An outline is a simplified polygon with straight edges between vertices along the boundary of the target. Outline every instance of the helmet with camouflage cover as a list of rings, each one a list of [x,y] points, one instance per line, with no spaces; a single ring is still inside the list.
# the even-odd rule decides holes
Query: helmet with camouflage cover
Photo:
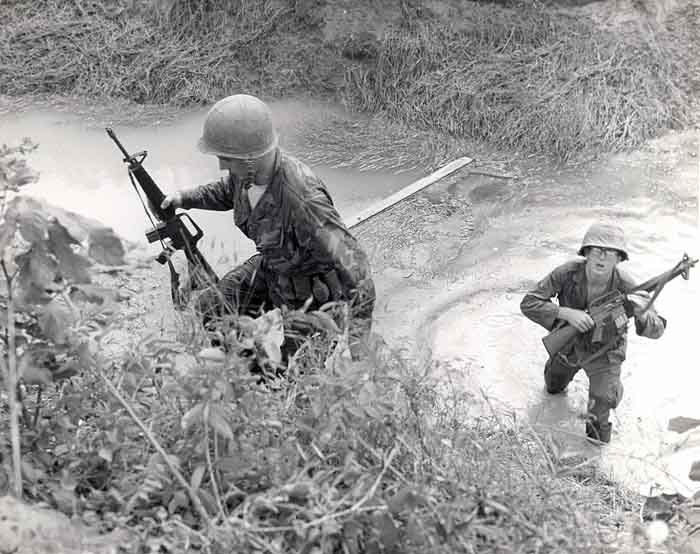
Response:
[[[271,109],[266,104],[255,96],[244,94],[237,94],[225,98],[217,102],[209,111],[206,116],[203,127],[203,133],[198,143],[199,150],[206,153],[226,158],[248,160],[258,158],[272,151],[278,144],[278,136],[274,128]]]
[[[624,231],[616,225],[604,223],[594,223],[589,228],[585,234],[581,245],[578,251],[579,255],[584,256],[586,248],[594,246],[604,248],[616,249],[620,254],[622,262],[629,259]]]

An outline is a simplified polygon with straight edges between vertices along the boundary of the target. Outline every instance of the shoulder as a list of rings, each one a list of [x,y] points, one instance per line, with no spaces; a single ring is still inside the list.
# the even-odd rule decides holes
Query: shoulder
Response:
[[[323,186],[321,179],[317,176],[309,166],[297,158],[284,152],[280,152],[280,159],[279,161],[280,171],[287,184],[301,190],[307,188],[318,186]]]
[[[637,285],[636,280],[626,269],[622,268],[619,265],[615,267],[615,272],[616,280],[618,284],[617,288],[623,292],[626,292],[632,289]]]
[[[313,171],[310,167],[298,159],[284,152],[280,152],[279,170],[283,183],[283,192],[286,191],[306,200],[317,199],[332,202],[329,194],[324,183]]]

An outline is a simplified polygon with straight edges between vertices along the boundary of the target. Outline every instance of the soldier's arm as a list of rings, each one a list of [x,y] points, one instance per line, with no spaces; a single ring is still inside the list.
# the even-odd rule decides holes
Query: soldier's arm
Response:
[[[557,320],[560,319],[560,306],[551,300],[560,293],[567,271],[565,266],[559,266],[536,284],[536,286],[526,293],[520,304],[520,309],[523,314],[531,320],[549,330],[553,329]]]
[[[637,335],[653,339],[657,339],[661,337],[665,331],[667,320],[659,315],[653,305],[644,311],[648,303],[651,298],[650,294],[644,291],[627,293],[627,299],[632,302],[634,309],[634,317],[635,331]],[[636,285],[636,280],[626,271],[618,269],[625,291],[632,291]]]
[[[652,308],[641,318],[635,317],[635,329],[637,334],[648,338],[657,339],[661,337],[665,331],[667,320],[655,312],[651,313],[654,309]]]
[[[195,208],[208,210],[223,211],[233,209],[234,203],[234,186],[231,179],[228,177],[213,182],[180,192],[182,208],[187,209]]]
[[[636,334],[647,338],[658,339],[664,334],[667,322],[668,321],[657,313],[653,305],[641,314],[642,310],[647,302],[642,302],[635,307],[634,321]],[[645,298],[648,302],[649,297],[645,294]],[[629,298],[636,295],[632,294],[627,297]]]
[[[366,277],[367,257],[345,226],[333,206],[330,198],[322,188],[312,188],[311,192],[302,198],[292,190],[290,204],[295,235],[300,247],[313,251],[314,259],[321,265],[334,265],[342,274],[341,279],[354,286]]]

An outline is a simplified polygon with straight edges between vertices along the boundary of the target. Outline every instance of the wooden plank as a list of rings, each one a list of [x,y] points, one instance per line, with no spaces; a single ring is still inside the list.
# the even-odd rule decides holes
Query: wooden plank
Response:
[[[364,221],[383,212],[399,202],[410,197],[424,189],[428,186],[449,175],[460,169],[474,160],[468,157],[461,157],[447,164],[426,177],[420,179],[364,210],[346,221],[347,225],[352,228]]]

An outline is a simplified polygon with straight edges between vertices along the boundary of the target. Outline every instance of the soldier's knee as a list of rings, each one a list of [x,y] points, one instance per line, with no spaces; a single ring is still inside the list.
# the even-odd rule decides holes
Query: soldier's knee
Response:
[[[544,378],[546,390],[550,394],[557,394],[563,392],[571,381],[578,369],[569,364],[565,360],[561,359],[558,357],[548,359],[544,368]]]

